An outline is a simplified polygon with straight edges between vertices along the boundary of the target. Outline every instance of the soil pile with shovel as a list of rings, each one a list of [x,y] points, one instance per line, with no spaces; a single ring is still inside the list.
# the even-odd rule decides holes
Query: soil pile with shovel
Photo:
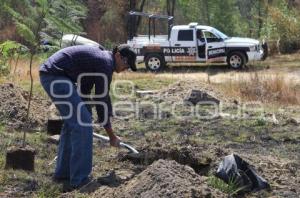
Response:
[[[100,187],[94,194],[95,197],[101,197],[105,198],[116,197],[122,198],[121,197],[127,198],[132,197],[174,197],[226,197],[222,193],[217,190],[210,188],[205,182],[200,175],[196,174],[194,170],[191,167],[182,165],[172,160],[158,160],[151,165],[137,176],[116,188],[110,188],[106,186]]]
[[[31,104],[30,119],[27,123],[26,119],[28,102],[29,96],[29,92],[25,91],[11,83],[0,84],[0,119],[3,120],[7,127],[15,129],[36,129],[44,125],[46,121],[47,115],[47,108],[51,104],[46,100],[37,96],[33,96]]]

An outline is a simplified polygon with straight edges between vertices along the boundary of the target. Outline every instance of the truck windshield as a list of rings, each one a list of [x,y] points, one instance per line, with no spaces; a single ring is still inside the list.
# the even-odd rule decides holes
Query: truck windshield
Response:
[[[224,40],[228,38],[228,36],[218,30],[214,28],[212,30],[213,33]]]

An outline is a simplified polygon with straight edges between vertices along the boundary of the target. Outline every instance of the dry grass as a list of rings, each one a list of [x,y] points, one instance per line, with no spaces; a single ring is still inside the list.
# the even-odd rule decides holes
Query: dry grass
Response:
[[[299,53],[296,53],[292,54],[287,54],[275,55],[271,57],[269,57],[263,62],[257,62],[261,65],[267,66],[274,67],[284,68],[287,69],[291,67],[293,67],[291,68],[300,67],[300,58]]]
[[[129,80],[137,84],[139,84],[142,89],[146,89],[149,87],[159,88],[172,82],[179,80],[193,79],[208,82],[208,73],[211,84],[217,84],[226,95],[235,97],[247,101],[260,101],[264,103],[285,104],[290,104],[295,105],[300,104],[300,80],[299,76],[300,72],[300,57],[296,54],[291,55],[278,55],[273,57],[262,63],[262,66],[269,66],[272,68],[267,70],[263,69],[256,72],[242,71],[238,72],[224,68],[216,69],[215,67],[211,72],[193,67],[187,67],[186,71],[176,72],[168,71],[156,74],[148,72],[127,72],[120,74],[114,74],[113,80]],[[29,73],[29,63],[28,59],[24,58],[18,61],[17,70],[15,71],[15,62],[12,60],[11,73],[6,79],[26,88],[30,78]],[[37,87],[40,79],[38,71],[41,60],[37,58],[34,62],[33,69],[33,76]],[[0,79],[0,82],[4,82],[5,80]]]
[[[124,72],[120,74],[114,74],[113,78],[115,79],[113,80],[131,80],[148,79],[154,79],[158,77],[158,76],[154,75],[156,74],[150,73],[146,73],[130,72]]]
[[[275,73],[271,75],[269,74],[260,74],[256,72],[249,75],[248,78],[241,78],[238,80],[231,80],[225,84],[219,84],[224,92],[224,93],[246,101],[259,101],[268,104],[273,103],[271,104],[276,104],[287,105],[285,104],[294,105],[300,105],[300,88],[299,84],[297,84],[291,79],[287,79],[283,74]]]
[[[30,79],[29,70],[29,60],[27,59],[20,59],[15,70],[15,61],[12,61],[10,75],[12,79],[13,77],[19,81],[25,81]],[[149,72],[144,73],[134,72],[124,72],[120,74],[114,74],[113,79],[116,80],[128,80],[151,79],[160,78],[160,77],[153,73]],[[39,66],[42,62],[41,60],[35,59],[33,63],[33,76],[34,80],[39,80]]]
[[[29,59],[27,58],[21,58],[17,61],[15,60],[11,60],[10,63],[10,72],[9,76],[5,76],[5,78],[2,78],[2,81],[10,81],[16,84],[20,85],[24,82],[30,81],[29,64]],[[33,60],[32,73],[34,81],[39,81],[39,65],[40,65],[42,61],[38,59]]]

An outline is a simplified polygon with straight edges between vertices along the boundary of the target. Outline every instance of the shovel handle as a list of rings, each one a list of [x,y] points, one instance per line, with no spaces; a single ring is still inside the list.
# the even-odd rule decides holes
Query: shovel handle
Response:
[[[139,153],[136,149],[129,145],[122,142],[120,142],[120,146],[125,148],[132,152],[133,153],[137,154]],[[93,133],[93,136],[98,139],[104,140],[105,142],[109,142],[110,138],[109,140],[109,137],[98,134],[97,133]]]

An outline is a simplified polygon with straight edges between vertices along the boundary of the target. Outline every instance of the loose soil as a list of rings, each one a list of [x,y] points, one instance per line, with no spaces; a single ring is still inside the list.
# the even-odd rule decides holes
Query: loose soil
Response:
[[[50,102],[42,98],[35,95],[33,96],[31,104],[30,115],[29,121],[26,120],[29,92],[25,91],[19,87],[15,86],[16,85],[10,83],[0,84],[0,119],[8,128],[17,129],[25,129],[35,130],[45,126],[46,121],[48,117],[48,111],[50,104]]]
[[[106,198],[115,197],[121,198],[122,197],[126,198],[133,197],[146,197],[148,198],[165,197],[227,197],[220,192],[209,187],[206,183],[191,167],[182,165],[175,161],[163,160],[158,160],[151,165],[145,170],[129,181],[118,187],[117,188],[101,187],[93,194],[93,196]]]

